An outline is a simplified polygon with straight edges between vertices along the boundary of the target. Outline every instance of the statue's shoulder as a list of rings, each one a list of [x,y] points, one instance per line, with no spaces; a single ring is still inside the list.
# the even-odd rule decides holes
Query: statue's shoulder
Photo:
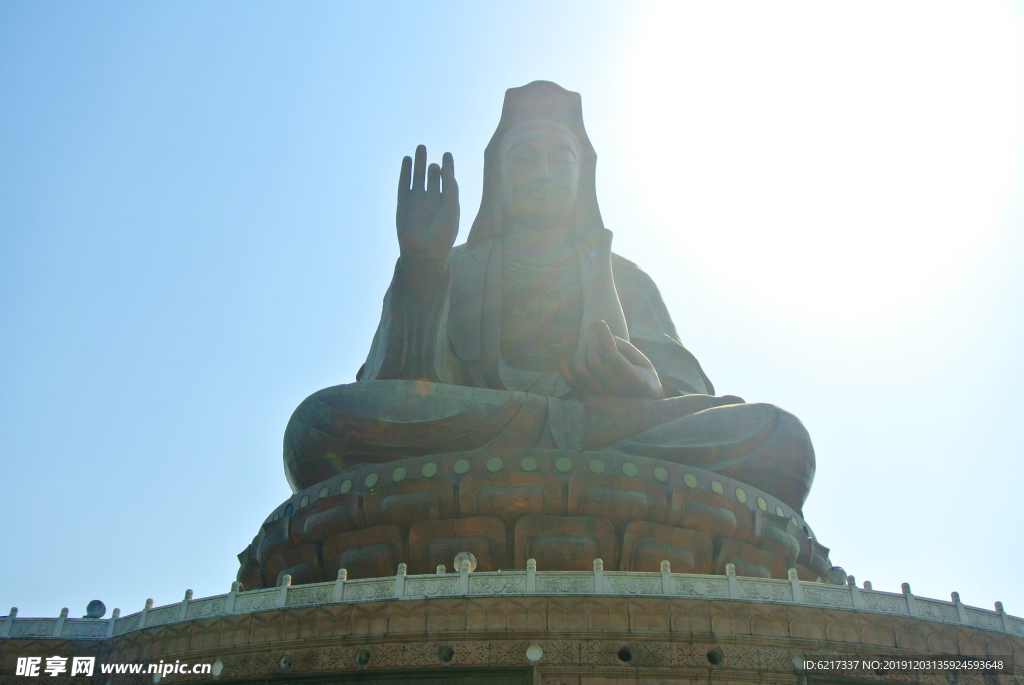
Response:
[[[613,252],[611,255],[613,275],[617,288],[630,287],[658,292],[657,287],[650,275],[634,262]]]
[[[473,244],[465,243],[453,246],[449,254],[448,260],[456,274],[472,271],[486,265],[492,246],[493,240],[485,240]]]
[[[612,252],[612,270],[617,292],[631,335],[659,341],[666,335],[678,342],[677,332],[657,286],[650,275],[633,262]]]

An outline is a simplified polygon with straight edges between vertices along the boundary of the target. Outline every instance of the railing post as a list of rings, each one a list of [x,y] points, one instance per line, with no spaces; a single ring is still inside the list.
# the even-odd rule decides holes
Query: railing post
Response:
[[[139,626],[140,629],[145,628],[149,612],[152,608],[154,600],[151,598],[147,598],[143,609],[140,615],[140,619]]]
[[[603,572],[603,560],[597,557],[593,562],[594,584],[594,594],[602,594],[605,592]]]
[[[459,580],[460,594],[464,596],[469,594],[469,578],[471,563],[469,559],[463,559],[460,565],[459,572],[460,576]]]
[[[666,595],[670,595],[674,594],[672,584],[671,569],[669,560],[661,560],[661,576],[662,594]]]
[[[53,637],[60,637],[62,634],[63,628],[65,621],[68,617],[69,609],[65,607],[61,611],[59,616],[55,623]]]
[[[9,637],[11,632],[13,621],[17,616],[18,611],[18,607],[11,607],[10,611],[0,628],[0,637]]]
[[[120,617],[120,609],[116,607],[113,611],[110,619],[108,619],[108,624],[106,632],[106,637],[112,637],[117,619]]]
[[[347,569],[341,567],[338,571],[333,594],[333,598],[334,602],[339,602],[343,601],[344,595],[344,585],[347,579]]]
[[[847,583],[850,589],[851,595],[851,606],[858,609],[862,609],[866,608],[865,602],[860,590],[857,586],[855,577],[852,575],[848,575],[847,579]]]
[[[955,605],[959,622],[963,624],[968,624],[968,619],[964,605],[962,603],[958,592],[952,592],[951,595],[952,600]]]
[[[918,616],[919,614],[918,608],[909,583],[904,582],[901,585],[902,592],[907,605],[908,614],[911,616]]]
[[[193,590],[188,588],[185,592],[184,598],[181,604],[181,608],[179,618],[179,620],[183,621],[187,619],[188,615],[188,607],[192,599],[193,595]]]
[[[401,598],[404,594],[404,583],[407,571],[407,564],[401,562],[398,566],[395,581],[395,594],[396,598]]]
[[[727,579],[729,597],[734,598],[740,598],[741,596],[740,586],[735,571],[735,566],[731,563],[727,563],[725,567]]]
[[[284,574],[282,579],[277,600],[277,606],[282,607],[287,607],[287,598],[292,579],[291,574]]]
[[[1003,605],[1002,601],[995,601],[995,609],[998,613],[1000,617],[1002,628],[1004,632],[1011,632],[1009,622],[1005,611]]]
[[[787,572],[787,577],[790,583],[794,602],[802,604],[805,603],[802,586],[798,576],[797,568],[790,568]]]
[[[233,613],[235,609],[235,604],[237,595],[240,591],[241,584],[237,581],[233,581],[230,586],[230,590],[226,598],[224,613]]]
[[[526,590],[527,594],[532,594],[536,593],[536,571],[537,569],[536,560],[531,558],[527,560],[526,566],[527,570],[526,583]]]

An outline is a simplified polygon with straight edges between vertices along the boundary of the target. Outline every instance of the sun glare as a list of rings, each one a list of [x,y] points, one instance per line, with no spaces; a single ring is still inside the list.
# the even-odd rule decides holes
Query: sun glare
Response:
[[[951,282],[991,238],[1004,213],[1019,168],[1024,80],[1020,21],[1006,3],[663,2],[648,7],[629,61],[631,92],[625,111],[631,169],[641,201],[681,255],[705,275],[740,296],[781,315],[841,328],[879,325],[917,310]]]

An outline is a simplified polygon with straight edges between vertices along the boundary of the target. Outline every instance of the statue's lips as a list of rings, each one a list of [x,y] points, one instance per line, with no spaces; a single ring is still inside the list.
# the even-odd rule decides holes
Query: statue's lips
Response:
[[[527,197],[531,202],[545,204],[555,202],[559,202],[566,194],[556,189],[549,189],[547,190],[531,191]]]

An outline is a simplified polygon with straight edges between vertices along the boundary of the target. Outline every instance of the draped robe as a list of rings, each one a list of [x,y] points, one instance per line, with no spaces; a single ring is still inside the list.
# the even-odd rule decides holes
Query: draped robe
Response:
[[[285,434],[285,471],[295,492],[359,463],[378,463],[407,457],[487,448],[592,449],[610,450],[693,465],[743,481],[774,495],[799,511],[810,489],[814,471],[814,452],[807,432],[796,417],[770,404],[730,404],[689,414],[678,397],[713,394],[715,390],[694,356],[683,346],[654,281],[635,264],[611,252],[611,232],[601,226],[575,244],[583,295],[581,341],[592,322],[604,319],[616,335],[629,341],[651,360],[669,397],[661,400],[605,397],[584,401],[570,393],[557,374],[516,369],[501,358],[502,234],[453,247],[445,273],[431,293],[410,293],[399,264],[384,301],[381,319],[366,361],[353,384],[335,386],[311,395],[295,410]],[[586,444],[587,421],[611,422],[616,439],[606,444]]]

